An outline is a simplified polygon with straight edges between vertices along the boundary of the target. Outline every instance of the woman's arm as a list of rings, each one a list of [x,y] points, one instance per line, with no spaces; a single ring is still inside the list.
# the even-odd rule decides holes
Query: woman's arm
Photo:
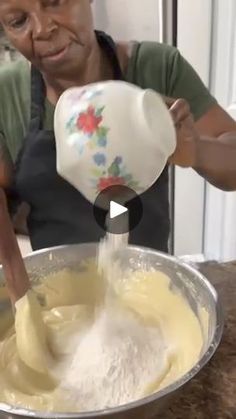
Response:
[[[0,189],[7,189],[11,185],[13,176],[13,164],[10,155],[3,142],[0,142]],[[26,221],[29,212],[29,208],[27,204],[23,203],[19,207],[16,212],[12,217],[13,226],[16,234],[28,235],[28,231]]]
[[[0,187],[5,189],[6,188],[11,184],[13,171],[13,164],[10,155],[9,151],[8,151],[3,142],[1,142],[1,137],[0,140]]]
[[[208,137],[200,137],[197,144],[197,156],[194,168],[195,170],[213,185],[225,191],[232,191],[236,190],[236,130],[222,135],[216,138]]]
[[[228,191],[236,190],[236,123],[219,105],[215,105],[195,123],[191,114],[188,103],[182,99],[176,100],[168,99],[167,101],[177,129],[177,148],[170,160],[171,163],[184,167],[191,167],[194,169],[208,181],[215,186],[223,190]]]

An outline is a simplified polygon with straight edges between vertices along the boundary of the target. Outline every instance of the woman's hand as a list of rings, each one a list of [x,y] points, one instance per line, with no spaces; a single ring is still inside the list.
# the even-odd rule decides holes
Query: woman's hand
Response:
[[[236,131],[226,132],[216,137],[201,136],[195,126],[194,120],[187,102],[183,99],[175,99],[163,97],[166,103],[172,116],[176,128],[177,144],[175,152],[169,159],[169,163],[186,168],[191,167],[213,185],[225,191],[236,191]]]
[[[195,126],[193,117],[191,113],[189,105],[186,100],[182,99],[174,99],[165,97],[164,99],[168,107],[173,119],[176,128],[177,142],[176,150],[169,160],[169,163],[177,165],[183,167],[190,167],[194,168],[197,163],[197,142],[200,138]]]

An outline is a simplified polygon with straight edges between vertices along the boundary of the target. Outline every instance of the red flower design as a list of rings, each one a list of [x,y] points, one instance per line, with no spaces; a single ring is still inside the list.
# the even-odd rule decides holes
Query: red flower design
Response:
[[[82,112],[79,116],[77,120],[77,127],[85,133],[88,134],[93,134],[97,129],[102,120],[102,116],[96,116],[94,107],[90,106],[86,112]]]
[[[99,179],[98,188],[98,189],[100,192],[105,189],[111,186],[118,185],[124,185],[125,183],[125,181],[123,177],[111,176],[110,177],[104,178],[104,177]]]

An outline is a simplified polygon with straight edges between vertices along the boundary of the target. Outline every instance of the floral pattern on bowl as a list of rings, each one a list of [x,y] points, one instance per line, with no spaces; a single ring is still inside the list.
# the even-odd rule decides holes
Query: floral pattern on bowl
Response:
[[[69,100],[71,104],[72,105],[77,104],[82,98],[85,100],[91,100],[101,95],[102,95],[103,89],[103,87],[101,86],[99,87],[94,87],[92,90],[91,86],[88,90],[88,88],[83,88],[83,89],[79,91],[75,89],[70,92]]]
[[[93,105],[89,105],[85,110],[75,113],[66,124],[66,128],[69,134],[68,140],[70,145],[75,146],[80,156],[83,154],[85,147],[89,147],[90,151],[94,149],[93,159],[94,165],[91,169],[90,172],[93,177],[91,180],[92,185],[98,193],[111,186],[118,185],[125,185],[136,190],[140,190],[138,182],[134,180],[131,174],[127,170],[124,164],[121,156],[116,157],[106,170],[107,158],[105,152],[95,151],[96,148],[105,149],[107,145],[107,135],[109,132],[109,128],[103,125],[103,112],[106,107],[96,107]],[[86,92],[86,90],[84,90],[75,96],[70,98],[75,101],[82,97]],[[89,98],[91,99],[94,95],[99,95],[98,90],[93,92],[88,92],[90,94]]]
[[[103,190],[111,186],[120,185],[124,185],[133,189],[137,191],[142,190],[140,187],[138,182],[134,180],[131,174],[127,170],[125,165],[124,165],[122,157],[119,156],[114,159],[112,163],[105,171],[103,167],[106,165],[106,156],[101,153],[96,153],[93,158],[94,161],[97,167],[91,169],[91,173],[93,176],[91,182],[97,193],[99,193]]]
[[[66,129],[69,134],[68,141],[72,146],[75,146],[78,151],[79,155],[82,155],[85,147],[89,147],[91,149],[98,147],[102,148],[106,147],[107,143],[107,135],[110,129],[102,124],[103,120],[103,112],[105,107],[96,107],[90,104],[87,108],[79,113],[75,113],[66,124]]]

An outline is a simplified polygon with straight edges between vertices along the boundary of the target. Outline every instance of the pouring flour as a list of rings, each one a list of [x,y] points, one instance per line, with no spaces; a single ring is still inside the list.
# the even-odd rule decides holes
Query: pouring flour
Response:
[[[120,266],[118,253],[127,250],[128,234],[116,235],[108,233],[98,247],[97,260],[87,262],[85,271],[62,270],[45,278],[34,291],[30,291],[16,303],[15,329],[11,329],[0,345],[0,402],[11,403],[23,408],[55,412],[83,412],[94,411],[121,406],[133,402],[164,388],[175,381],[189,371],[199,359],[203,343],[201,328],[197,318],[181,294],[170,288],[170,279],[161,272],[143,267],[133,271]],[[37,295],[44,295],[45,307],[40,306]],[[104,290],[103,295],[98,298],[96,290],[99,284]],[[17,386],[10,384],[15,382],[17,373]],[[120,219],[127,223],[128,217]]]
[[[108,232],[99,245],[97,260],[87,262],[85,271],[66,270],[47,276],[34,291],[30,291],[16,303],[15,325],[0,343],[0,401],[32,409],[59,412],[83,412],[120,406],[142,398],[174,382],[192,368],[199,359],[203,343],[201,328],[197,318],[182,295],[170,288],[170,279],[161,272],[145,267],[135,270],[126,269],[120,265],[119,253],[125,252],[128,242],[128,233],[117,235]],[[127,186],[137,193],[146,191],[162,172],[169,156],[173,153],[175,146],[174,127],[167,109],[158,94],[120,82],[109,82],[88,86],[82,89],[74,88],[64,93],[58,103],[55,115],[55,127],[57,151],[57,168],[59,173],[93,203],[98,193],[111,184]],[[96,108],[97,128],[93,135],[87,137],[77,122],[80,114],[88,112],[91,107]],[[44,295],[45,306],[41,308],[36,294]],[[109,204],[109,193],[104,203],[104,210]],[[128,223],[128,215],[119,222]],[[131,105],[124,109],[124,100]],[[145,150],[145,168],[142,157]],[[103,290],[98,297],[99,288]],[[111,222],[108,215],[107,222]]]
[[[115,293],[107,298],[107,287],[98,273],[96,260],[87,259],[82,262],[79,270],[72,268],[63,268],[44,277],[16,305],[16,317],[15,326],[10,328],[5,335],[0,337],[0,402],[23,408],[51,412],[81,412],[99,410],[109,407],[118,407],[144,397],[158,391],[175,382],[194,367],[200,358],[204,340],[200,322],[181,292],[170,286],[170,278],[156,269],[127,269],[121,279]],[[45,305],[40,307],[36,295],[44,296]],[[37,314],[32,318],[32,310]]]

